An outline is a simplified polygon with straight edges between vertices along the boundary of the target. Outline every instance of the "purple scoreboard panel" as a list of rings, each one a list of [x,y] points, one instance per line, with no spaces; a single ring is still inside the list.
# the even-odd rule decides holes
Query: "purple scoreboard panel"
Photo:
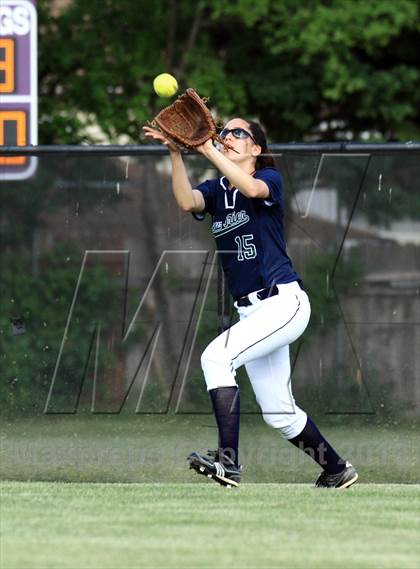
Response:
[[[0,179],[25,179],[32,175],[36,168],[37,158],[19,156],[1,157],[1,146],[20,146],[37,144],[37,23],[36,0],[0,0]]]

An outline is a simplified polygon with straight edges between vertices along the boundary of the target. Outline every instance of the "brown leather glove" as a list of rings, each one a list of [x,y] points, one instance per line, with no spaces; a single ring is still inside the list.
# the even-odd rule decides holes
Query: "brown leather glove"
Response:
[[[214,140],[227,147],[232,148],[216,134],[216,124],[209,110],[206,105],[206,100],[200,97],[194,89],[188,88],[184,94],[180,95],[176,101],[169,106],[161,110],[155,118],[150,123],[151,126],[160,130],[163,134],[179,144],[187,148],[194,148],[203,144],[210,139]]]

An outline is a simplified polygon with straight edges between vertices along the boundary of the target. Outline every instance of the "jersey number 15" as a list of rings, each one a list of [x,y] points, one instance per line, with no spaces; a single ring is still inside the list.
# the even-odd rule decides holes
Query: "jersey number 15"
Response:
[[[248,235],[235,236],[235,242],[238,246],[237,257],[238,261],[241,261],[255,258],[257,255],[256,247],[252,242],[254,237],[253,234],[246,234]]]

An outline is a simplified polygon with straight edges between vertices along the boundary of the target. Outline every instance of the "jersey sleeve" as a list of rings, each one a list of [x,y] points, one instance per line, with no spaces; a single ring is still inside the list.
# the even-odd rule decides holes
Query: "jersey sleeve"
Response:
[[[264,168],[260,170],[257,170],[254,176],[257,179],[264,181],[268,187],[270,195],[267,199],[262,199],[260,200],[264,205],[269,207],[278,204],[282,206],[284,198],[283,189],[283,180],[281,175],[279,171],[274,168]]]
[[[215,210],[216,196],[216,187],[215,180],[206,180],[206,181],[193,188],[198,190],[202,193],[205,204],[205,207],[203,211],[198,213],[194,212],[192,213],[193,217],[199,221],[201,221],[205,218],[205,214],[208,213],[213,216]]]

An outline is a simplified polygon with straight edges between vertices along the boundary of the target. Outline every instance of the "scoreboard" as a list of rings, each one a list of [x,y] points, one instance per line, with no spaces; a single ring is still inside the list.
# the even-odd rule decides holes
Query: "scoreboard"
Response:
[[[1,146],[21,146],[37,144],[37,129],[38,125],[37,114],[37,16],[35,4],[36,0],[0,0],[0,180],[11,179],[24,179],[29,177],[35,172],[37,159],[33,157],[15,156],[6,157],[1,155]]]

